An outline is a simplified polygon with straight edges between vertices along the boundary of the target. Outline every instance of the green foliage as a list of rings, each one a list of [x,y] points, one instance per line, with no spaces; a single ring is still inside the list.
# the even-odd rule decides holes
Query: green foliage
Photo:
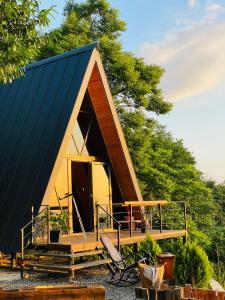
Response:
[[[46,27],[49,23],[49,14],[52,10],[52,8],[48,9],[40,9],[38,0],[0,0],[0,82],[5,83],[21,75],[24,71],[21,67],[29,63],[37,55],[39,46],[42,46],[45,41],[44,36],[41,36],[37,28]]]
[[[100,41],[100,51],[112,93],[116,102],[130,109],[135,109],[139,108],[153,111],[158,114],[162,113],[166,113],[171,110],[172,104],[164,100],[161,91],[158,86],[164,71],[161,67],[154,65],[149,65],[145,64],[143,59],[135,57],[132,53],[124,51],[121,43],[119,39],[121,35],[126,29],[126,25],[124,21],[120,20],[118,10],[111,7],[107,0],[87,0],[81,3],[72,0],[67,2],[64,12],[65,20],[63,24],[58,28],[49,33],[49,43],[41,49],[41,53],[38,57],[39,59],[62,53],[71,49],[79,47],[91,42],[98,40]]]
[[[211,245],[211,239],[209,235],[209,232],[207,232],[207,228],[206,226],[205,230],[199,230],[199,229],[196,223],[189,217],[188,224],[188,239],[192,242],[203,248],[208,254],[208,249],[210,249]],[[212,230],[212,228],[209,229]]]
[[[224,213],[225,205],[225,183],[220,184],[216,184],[215,182],[211,181],[207,183],[207,187],[211,189],[213,197],[214,205],[216,212],[214,218],[214,223],[215,223],[214,227],[209,230],[207,234],[211,242],[210,246],[206,249],[210,259],[213,262],[215,274],[214,275],[217,280],[224,286],[225,284],[225,217]]]
[[[211,278],[212,274],[212,269],[209,261],[207,255],[203,249],[195,244],[189,242],[184,245],[176,254],[175,264],[174,268],[174,272],[176,280],[181,284],[189,283],[196,287],[207,287]]]
[[[63,213],[59,214],[51,214],[50,219],[50,225],[52,230],[60,230],[65,231],[69,228],[67,228],[68,218],[68,214],[66,213]]]
[[[159,240],[158,242],[161,248],[162,252],[169,252],[175,254],[178,252],[183,245],[183,239],[181,238],[176,238],[178,239],[170,238],[172,239]]]
[[[132,254],[134,249],[133,250],[133,246],[131,245],[123,245],[121,249],[121,251],[123,255],[124,256],[128,256]]]
[[[139,110],[130,112],[120,107],[119,112],[127,142],[134,165],[137,176],[139,180],[143,195],[146,200],[155,199],[165,199],[175,201],[185,200],[187,204],[187,211],[191,221],[195,222],[196,228],[206,234],[214,225],[214,218],[216,211],[212,196],[211,190],[206,185],[202,178],[201,172],[196,168],[196,164],[193,156],[184,146],[182,140],[175,140],[170,133],[166,131],[165,127],[161,125],[156,121],[151,119],[147,119],[143,112]],[[177,215],[180,215],[178,210]]]
[[[145,251],[151,255],[152,261],[154,263],[158,262],[157,261],[157,253],[158,255],[161,251],[161,249],[160,247],[152,237],[148,234],[145,239],[144,241],[140,242],[139,249],[141,251]]]
[[[134,245],[130,244],[132,245],[123,245],[121,249],[122,256],[125,258],[127,264],[130,265],[128,264],[133,264],[135,261],[134,257],[135,258],[134,254],[135,252]]]
[[[217,224],[221,226],[221,227],[225,227],[225,217],[224,213],[225,209],[225,183],[219,184],[215,184],[217,183],[210,181],[212,182],[207,182],[207,186],[211,189],[213,196],[215,206],[217,206],[217,210],[216,219]]]

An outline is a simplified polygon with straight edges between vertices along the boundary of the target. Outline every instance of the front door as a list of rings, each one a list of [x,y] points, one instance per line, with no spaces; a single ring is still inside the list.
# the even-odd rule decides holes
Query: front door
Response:
[[[105,163],[99,162],[87,162],[71,161],[71,168],[72,190],[83,225],[86,232],[94,232],[96,227],[96,202],[110,214],[112,213],[111,188],[111,179],[110,170],[109,166]],[[99,209],[98,217],[99,215],[100,228],[104,229],[108,229],[112,228],[112,224],[111,220],[105,212],[100,208]],[[73,203],[72,202],[73,218],[73,232],[77,233],[82,231],[80,225],[80,221]]]
[[[86,232],[92,232],[94,224],[93,223],[93,208],[91,194],[91,165],[87,162],[80,162],[72,161],[71,164],[72,189],[73,194],[76,202],[79,214]],[[72,201],[73,221],[73,232],[77,233],[83,231],[81,230],[80,221],[78,215],[73,202]]]

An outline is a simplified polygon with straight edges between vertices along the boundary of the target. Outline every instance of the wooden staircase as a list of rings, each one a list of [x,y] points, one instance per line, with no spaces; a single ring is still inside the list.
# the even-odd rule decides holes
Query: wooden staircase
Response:
[[[29,273],[32,272],[44,272],[55,273],[68,274],[70,281],[74,279],[75,271],[83,269],[97,266],[105,264],[109,266],[111,259],[105,257],[103,250],[97,249],[83,252],[73,253],[68,253],[60,251],[48,252],[49,251],[43,252],[39,252],[35,253],[35,260],[32,262],[24,262],[24,269],[27,269]],[[83,257],[93,258],[93,260],[83,262]],[[79,260],[81,261],[76,261]]]

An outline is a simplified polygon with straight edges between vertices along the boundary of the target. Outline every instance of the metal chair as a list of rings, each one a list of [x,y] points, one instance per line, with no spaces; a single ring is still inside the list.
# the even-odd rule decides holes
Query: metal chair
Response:
[[[126,286],[133,285],[139,282],[140,280],[138,267],[138,263],[143,263],[148,264],[152,262],[151,255],[148,253],[143,251],[139,252],[133,253],[127,256],[122,256],[117,250],[110,239],[106,236],[102,236],[100,239],[112,261],[110,265],[110,270],[112,274],[111,279],[107,282],[119,286]],[[132,263],[129,263],[129,259],[133,261]],[[145,255],[143,258],[143,254]]]

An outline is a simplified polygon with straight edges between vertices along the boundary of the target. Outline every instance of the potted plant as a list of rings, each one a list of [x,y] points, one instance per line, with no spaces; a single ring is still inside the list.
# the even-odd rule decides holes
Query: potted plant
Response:
[[[59,214],[52,214],[50,217],[50,242],[53,243],[58,243],[59,241],[60,232],[62,231],[66,231],[67,229],[67,220],[68,218],[66,213],[63,213]]]

